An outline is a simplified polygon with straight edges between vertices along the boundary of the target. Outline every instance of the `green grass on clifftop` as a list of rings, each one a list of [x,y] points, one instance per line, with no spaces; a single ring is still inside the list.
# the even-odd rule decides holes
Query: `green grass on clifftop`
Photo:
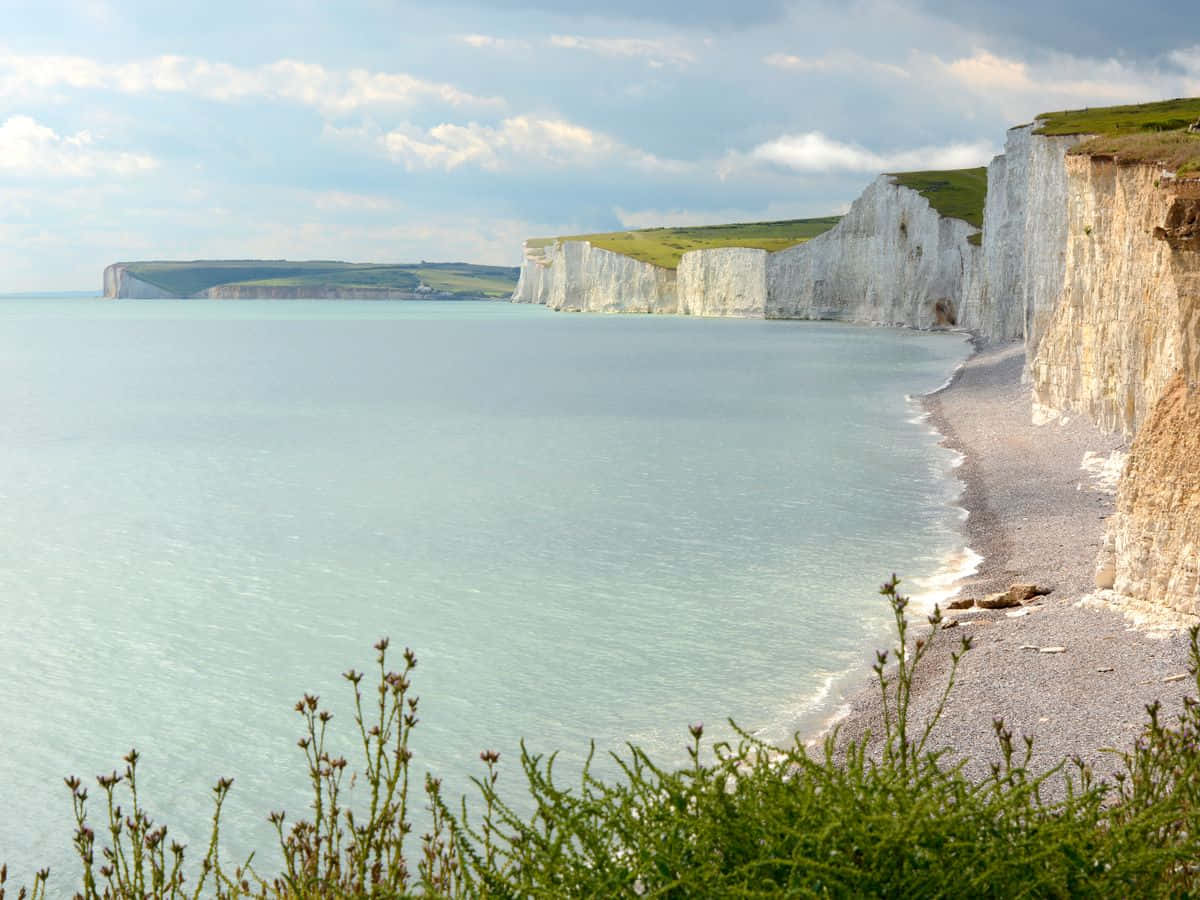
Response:
[[[1182,98],[1161,102],[1045,113],[1037,118],[1042,123],[1035,133],[1049,135],[1097,135],[1072,149],[1071,153],[1094,156],[1110,156],[1121,164],[1154,163],[1182,175],[1200,172],[1200,134],[1188,133],[1187,126],[1200,120],[1200,98]]]
[[[1111,134],[1124,134],[1136,132],[1159,132],[1183,129],[1200,118],[1200,98],[1181,98],[1166,101],[1143,104],[1072,110],[1044,113],[1036,118],[1042,124],[1034,132],[1042,135]]]
[[[630,231],[576,235],[557,238],[532,239],[526,243],[532,247],[545,246],[557,241],[588,241],[594,246],[668,269],[676,268],[684,251],[729,247],[747,247],[775,252],[806,241],[832,228],[841,218],[836,216],[782,221],[692,227],[643,229]]]
[[[982,228],[984,208],[987,190],[987,171],[984,166],[970,169],[897,173],[891,173],[897,184],[919,192],[941,216],[960,219],[978,228]]]

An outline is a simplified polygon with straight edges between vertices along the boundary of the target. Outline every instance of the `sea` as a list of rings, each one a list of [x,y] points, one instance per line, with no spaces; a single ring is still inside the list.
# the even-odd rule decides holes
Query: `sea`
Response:
[[[615,770],[607,755],[637,745],[663,766],[684,764],[689,725],[703,723],[706,742],[734,737],[731,724],[773,743],[811,734],[836,713],[891,635],[879,584],[896,572],[905,591],[930,601],[965,563],[954,452],[940,447],[915,398],[942,385],[970,351],[963,336],[824,323],[554,313],[541,307],[482,302],[11,299],[0,300],[0,857],[16,882],[49,865],[51,897],[71,893],[78,881],[68,774],[91,784],[89,821],[100,833],[104,815],[95,776],[124,768],[123,755],[139,750],[139,801],[197,861],[204,853],[217,778],[234,779],[222,819],[222,859],[253,859],[267,873],[277,859],[270,811],[305,816],[309,797],[296,702],[307,691],[333,712],[328,746],[357,764],[360,753],[345,670],[373,671],[376,641],[388,636],[394,666],[405,646],[416,653],[413,783],[432,772],[450,797],[472,796],[483,749],[500,752],[500,792],[521,805],[520,749],[557,756],[555,775],[570,785],[593,745],[601,774]]]

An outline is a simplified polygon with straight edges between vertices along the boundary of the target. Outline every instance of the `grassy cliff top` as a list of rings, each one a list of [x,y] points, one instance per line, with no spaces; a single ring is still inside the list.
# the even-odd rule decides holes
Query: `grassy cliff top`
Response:
[[[987,170],[984,166],[970,169],[897,173],[890,173],[897,184],[919,192],[941,216],[960,219],[977,228],[982,228],[987,186]]]
[[[192,296],[217,285],[311,287],[318,297],[322,287],[414,290],[423,283],[434,290],[467,296],[503,297],[511,294],[516,284],[518,269],[509,267],[481,266],[464,263],[362,264],[333,261],[237,260],[133,262],[125,264],[130,274],[180,297]]]
[[[837,216],[807,219],[676,228],[656,228],[617,232],[575,235],[556,238],[536,238],[526,242],[529,247],[546,246],[556,241],[586,241],[597,247],[668,269],[676,269],[683,253],[694,250],[734,247],[742,247],[774,251],[785,249],[810,239],[832,228],[841,218]]]
[[[1106,135],[1146,132],[1163,132],[1183,129],[1200,118],[1200,98],[1180,98],[1171,100],[1144,104],[1082,109],[1043,113],[1036,118],[1041,123],[1034,133],[1046,135],[1078,135],[1083,134]]]
[[[1187,132],[1188,125],[1200,120],[1200,98],[1181,98],[1154,103],[1046,113],[1038,117],[1042,124],[1035,133],[1051,135],[1075,135],[1090,134],[1096,136],[1072,149],[1072,153],[1094,156],[1110,156],[1124,164],[1147,163],[1158,164],[1181,175],[1200,172],[1200,134]]]

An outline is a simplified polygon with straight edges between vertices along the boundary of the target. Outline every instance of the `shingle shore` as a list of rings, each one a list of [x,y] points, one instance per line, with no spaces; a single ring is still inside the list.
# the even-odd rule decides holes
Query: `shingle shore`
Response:
[[[1054,591],[1019,609],[949,612],[961,624],[938,635],[917,689],[913,707],[916,722],[925,722],[939,698],[949,664],[949,654],[964,633],[973,636],[974,648],[966,655],[933,743],[970,759],[967,772],[981,777],[998,757],[992,719],[1000,716],[1014,733],[1035,736],[1033,768],[1041,771],[1077,753],[1101,775],[1115,771],[1116,761],[1102,747],[1128,748],[1145,719],[1145,705],[1157,699],[1172,718],[1185,694],[1196,692],[1191,678],[1168,680],[1188,670],[1187,632],[1135,629],[1119,611],[1077,604],[1094,589],[1095,562],[1113,500],[1080,465],[1086,452],[1106,454],[1125,445],[1121,437],[1103,434],[1081,419],[1033,427],[1029,389],[1020,382],[1024,357],[1022,345],[1010,343],[979,348],[945,389],[925,399],[931,422],[944,436],[944,443],[966,456],[957,472],[965,487],[959,503],[970,512],[965,527],[967,544],[984,558],[976,574],[963,581],[960,596],[975,597],[1007,589],[1013,582],[1035,582]],[[850,713],[840,722],[843,735],[859,737],[866,728],[879,733],[880,704],[877,687],[869,684],[850,699]]]

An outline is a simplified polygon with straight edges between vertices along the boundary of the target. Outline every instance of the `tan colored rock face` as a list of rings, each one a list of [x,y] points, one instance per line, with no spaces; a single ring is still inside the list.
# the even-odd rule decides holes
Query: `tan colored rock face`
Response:
[[[1200,362],[1200,185],[1168,179],[1152,165],[1119,166],[1111,161],[1070,155],[1065,161],[1068,178],[1068,231],[1063,289],[1031,363],[1035,413],[1080,412],[1105,429],[1136,435],[1118,490],[1117,514],[1112,517],[1096,576],[1096,586],[1162,609],[1196,616],[1200,610]]]
[[[1112,519],[1107,549],[1115,572],[1116,592],[1185,614],[1200,615],[1200,390],[1190,389],[1182,374],[1175,375],[1134,441],[1118,492],[1117,515]]]
[[[1173,375],[1184,366],[1195,379],[1200,318],[1200,253],[1173,248],[1162,233],[1175,219],[1187,220],[1173,187],[1154,166],[1124,166],[1076,155],[1066,159],[1068,177],[1068,238],[1063,290],[1031,364],[1035,405],[1045,410],[1081,412],[1105,429],[1133,434],[1145,419]]]
[[[1155,238],[1163,240],[1174,250],[1200,251],[1200,198],[1184,197],[1176,197],[1169,210],[1164,225],[1156,228],[1154,234]]]

